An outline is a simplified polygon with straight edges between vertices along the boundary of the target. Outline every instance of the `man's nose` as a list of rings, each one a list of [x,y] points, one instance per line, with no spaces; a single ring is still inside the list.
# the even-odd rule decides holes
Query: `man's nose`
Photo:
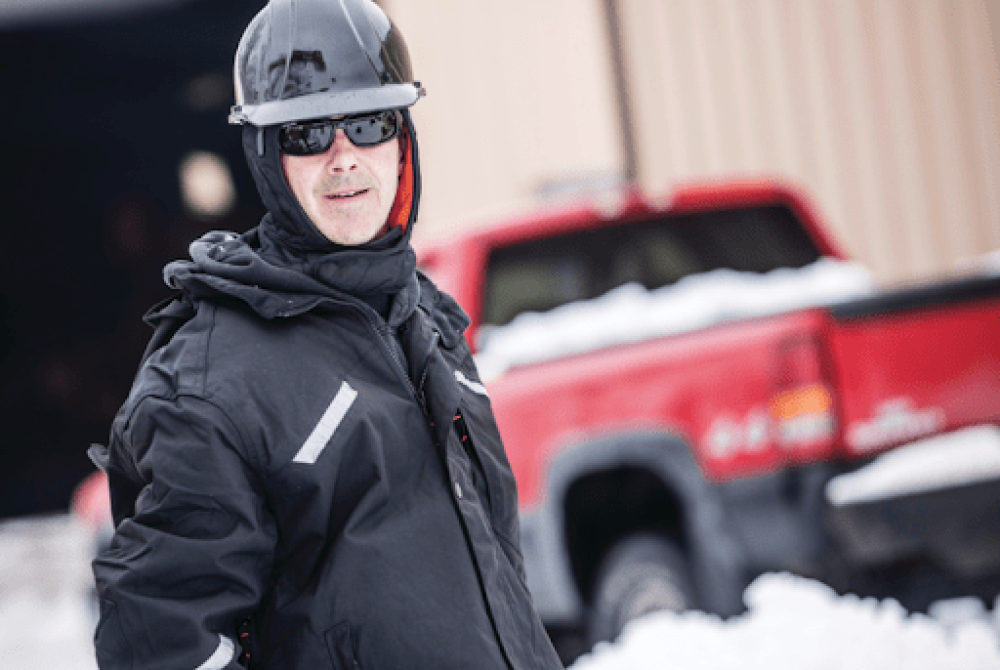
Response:
[[[358,168],[357,155],[357,148],[348,138],[343,128],[337,128],[335,131],[334,141],[328,151],[328,168],[333,172],[343,172],[352,170]]]

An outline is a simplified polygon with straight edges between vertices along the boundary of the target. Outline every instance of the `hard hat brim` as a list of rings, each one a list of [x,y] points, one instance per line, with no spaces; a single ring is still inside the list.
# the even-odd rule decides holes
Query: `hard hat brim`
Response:
[[[260,127],[310,119],[365,113],[390,109],[410,108],[423,94],[423,88],[416,82],[384,85],[376,89],[367,88],[354,91],[337,90],[326,93],[315,93],[295,99],[277,100],[257,105],[238,105],[233,107],[229,119],[230,124],[250,124]]]

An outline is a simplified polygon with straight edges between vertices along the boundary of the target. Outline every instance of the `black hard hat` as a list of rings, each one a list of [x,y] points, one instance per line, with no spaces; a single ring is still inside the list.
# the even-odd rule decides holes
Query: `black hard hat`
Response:
[[[268,126],[292,121],[410,107],[425,93],[418,82],[413,81],[408,51],[400,32],[381,9],[371,0],[271,0],[255,17],[244,33],[237,51],[234,68],[236,102],[229,117],[229,123]]]

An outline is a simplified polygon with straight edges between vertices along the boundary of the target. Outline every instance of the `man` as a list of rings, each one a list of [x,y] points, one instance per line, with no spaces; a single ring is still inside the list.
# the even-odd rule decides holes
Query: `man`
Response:
[[[109,476],[116,532],[112,544],[94,563],[102,613],[95,637],[100,668],[297,669],[547,669],[561,666],[530,602],[520,553],[515,483],[483,388],[462,336],[469,321],[454,301],[416,271],[410,241],[420,190],[416,138],[408,109],[423,93],[411,75],[407,50],[397,30],[371,0],[272,0],[247,28],[236,56],[237,102],[230,120],[243,124],[243,147],[268,213],[258,227],[242,235],[211,233],[191,245],[192,260],[168,265],[164,277],[182,293],[147,316],[156,331],[129,397],[113,423],[110,447],[91,450]]]

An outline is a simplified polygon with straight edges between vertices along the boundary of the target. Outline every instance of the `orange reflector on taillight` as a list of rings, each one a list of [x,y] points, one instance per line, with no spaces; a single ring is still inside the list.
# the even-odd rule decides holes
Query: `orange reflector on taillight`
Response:
[[[823,384],[813,384],[808,386],[792,389],[780,393],[770,400],[770,408],[772,416],[778,420],[785,420],[808,414],[818,414],[827,412],[832,409],[832,398],[828,389]]]

